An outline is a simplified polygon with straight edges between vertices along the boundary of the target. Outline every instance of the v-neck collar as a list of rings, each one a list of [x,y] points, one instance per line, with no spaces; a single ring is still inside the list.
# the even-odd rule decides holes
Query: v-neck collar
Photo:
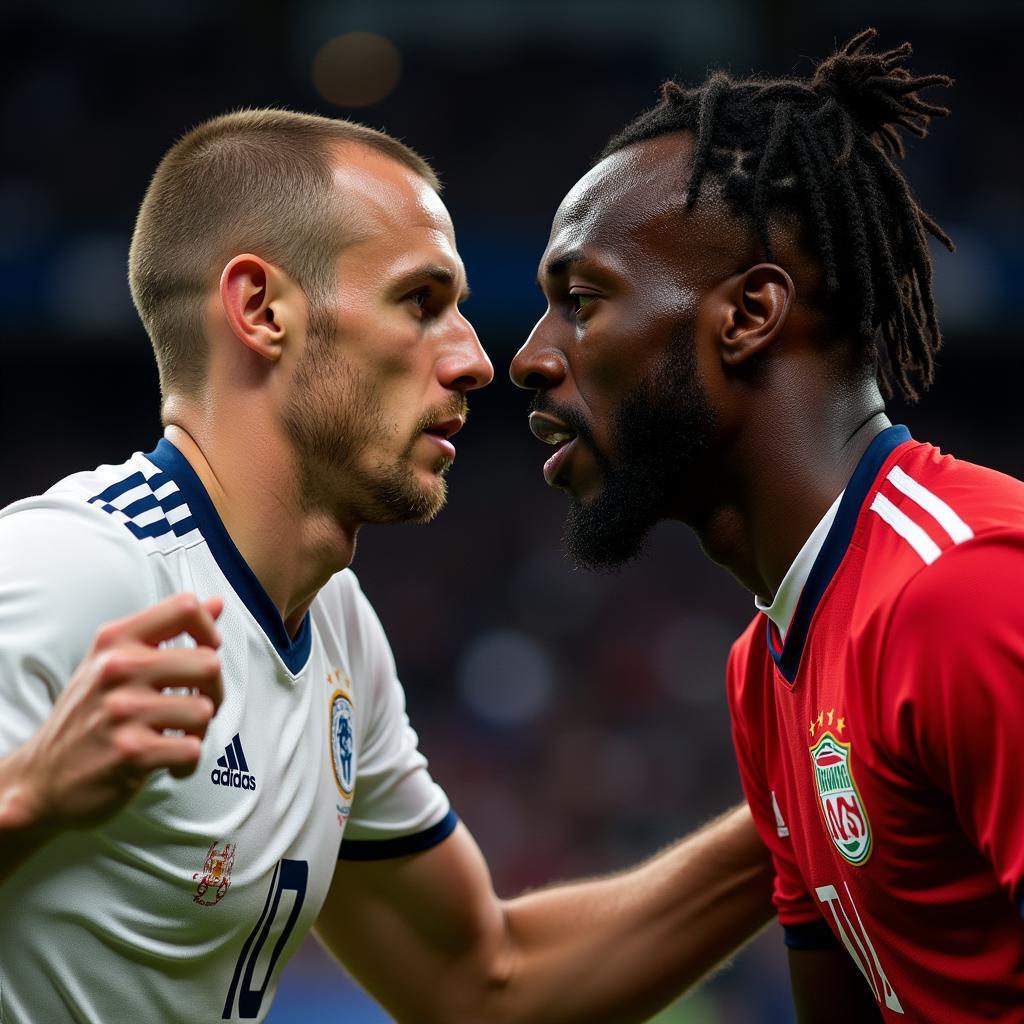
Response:
[[[202,482],[189,462],[171,442],[164,438],[145,458],[173,479],[185,497],[193,518],[220,569],[237,595],[270,641],[282,661],[293,675],[298,673],[307,662],[311,648],[312,634],[309,611],[304,617],[295,638],[290,637],[277,608],[231,539]]]
[[[844,491],[833,521],[809,572],[781,647],[778,646],[771,619],[765,617],[768,649],[780,672],[789,683],[795,682],[811,622],[821,600],[849,547],[863,503],[885,461],[898,446],[912,439],[908,429],[901,425],[892,425],[876,435],[862,456]]]

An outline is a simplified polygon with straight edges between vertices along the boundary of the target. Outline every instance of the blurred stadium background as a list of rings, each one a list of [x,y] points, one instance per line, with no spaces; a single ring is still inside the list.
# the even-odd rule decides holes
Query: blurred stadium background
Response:
[[[495,385],[476,397],[451,480],[451,505],[432,526],[365,530],[355,567],[391,635],[413,716],[436,775],[479,840],[501,892],[630,865],[738,799],[721,678],[727,647],[752,612],[750,597],[705,560],[686,530],[662,527],[642,561],[611,577],[575,573],[559,550],[562,498],[542,485],[542,450],[526,431],[525,400],[506,379],[505,366],[543,308],[533,281],[553,210],[610,133],[651,102],[666,75],[701,78],[709,67],[807,72],[816,59],[866,24],[878,25],[885,45],[913,41],[916,69],[954,74],[953,116],[909,152],[910,175],[923,201],[959,243],[955,258],[937,252],[937,296],[948,339],[935,388],[918,409],[896,411],[915,432],[959,454],[1022,476],[1019,382],[1024,368],[1015,316],[1022,291],[1022,142],[1012,114],[1024,7],[1010,0],[820,4],[806,0],[519,0],[209,2],[2,0],[0,219],[0,436],[5,440],[0,505],[43,488],[70,471],[146,449],[159,433],[156,374],[127,290],[125,263],[134,214],[154,165],[173,139],[201,119],[239,106],[278,105],[359,119],[399,135],[440,169],[474,294],[467,308],[499,370]],[[791,1020],[781,936],[775,925],[702,989],[657,1019],[664,1022],[764,1024]],[[286,970],[272,1024],[387,1021],[310,942]]]

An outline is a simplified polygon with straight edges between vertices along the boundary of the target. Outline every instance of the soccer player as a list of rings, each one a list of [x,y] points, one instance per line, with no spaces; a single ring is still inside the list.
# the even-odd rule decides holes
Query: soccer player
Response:
[[[0,512],[0,1018],[7,1024],[260,1020],[267,1014],[284,963],[311,928],[400,1022],[642,1022],[770,917],[770,864],[742,809],[630,873],[503,901],[497,898],[479,850],[430,776],[409,724],[388,641],[348,566],[360,524],[429,519],[440,508],[469,391],[491,380],[492,367],[459,307],[467,282],[435,174],[419,156],[386,135],[351,123],[278,111],[248,111],[210,120],[173,145],[155,173],[138,217],[130,254],[130,283],[159,365],[165,435],[150,452],[75,475]]]
[[[733,648],[726,674],[736,752],[753,820],[775,863],[775,900],[788,944],[795,1001],[801,1021],[1020,1021],[1024,1006],[1024,777],[1019,754],[1024,718],[1024,488],[1017,480],[958,460],[889,423],[882,396],[894,389],[911,399],[930,382],[939,341],[927,238],[951,243],[916,200],[899,166],[902,130],[924,137],[930,118],[948,112],[921,97],[924,89],[951,83],[943,75],[914,76],[904,66],[910,47],[875,53],[870,29],[820,64],[810,80],[734,79],[718,72],[694,89],[668,81],[658,104],[625,128],[560,204],[539,274],[549,308],[512,364],[513,380],[534,392],[532,432],[555,447],[543,475],[568,494],[567,544],[580,562],[608,566],[633,557],[656,520],[677,519],[694,529],[704,550],[756,596],[758,615]]]

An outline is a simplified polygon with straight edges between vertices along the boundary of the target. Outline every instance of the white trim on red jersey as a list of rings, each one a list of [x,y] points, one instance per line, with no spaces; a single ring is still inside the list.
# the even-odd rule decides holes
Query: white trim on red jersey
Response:
[[[919,509],[928,515],[925,526],[917,522],[879,491],[872,501],[870,508],[915,550],[924,562],[929,565],[939,558],[944,550],[929,533],[927,526],[938,526],[954,546],[974,538],[974,532],[948,504],[898,466],[894,466],[884,479],[905,496]]]

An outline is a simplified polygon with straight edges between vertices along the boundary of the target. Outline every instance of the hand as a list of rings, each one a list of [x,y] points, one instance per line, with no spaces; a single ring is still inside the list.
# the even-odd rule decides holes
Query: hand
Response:
[[[166,767],[178,779],[193,773],[201,756],[201,740],[223,697],[218,650],[220,639],[215,623],[224,606],[220,597],[200,601],[192,594],[177,594],[137,614],[100,627],[90,649],[39,731],[15,753],[24,827],[48,832],[91,826],[110,818],[127,804],[154,771]],[[196,647],[161,649],[158,644],[184,633],[195,639]],[[189,688],[194,693],[177,696],[160,692],[168,687]],[[165,730],[178,730],[181,735],[165,735]]]

